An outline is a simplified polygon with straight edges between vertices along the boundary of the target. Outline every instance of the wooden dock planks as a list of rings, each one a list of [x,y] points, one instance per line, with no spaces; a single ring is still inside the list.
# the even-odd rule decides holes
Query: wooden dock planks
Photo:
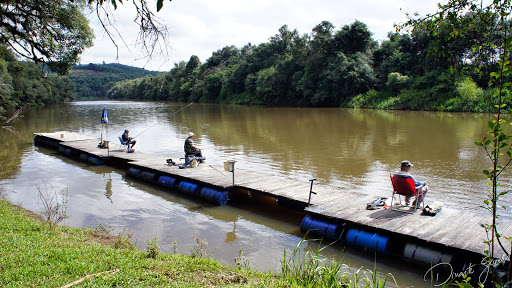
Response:
[[[477,253],[482,253],[485,248],[486,233],[479,223],[490,223],[487,216],[476,211],[467,211],[456,209],[445,208],[435,217],[420,215],[421,208],[415,214],[410,214],[394,211],[390,209],[366,210],[366,204],[376,199],[372,196],[361,193],[350,193],[325,185],[315,183],[312,190],[318,194],[311,195],[311,206],[304,208],[309,212],[354,223],[400,235],[417,238],[422,240]],[[100,139],[75,133],[65,132],[55,132],[53,133],[37,133],[37,135],[53,139],[60,142],[63,146],[79,150],[99,157],[112,158],[144,168],[226,189],[233,187],[232,173],[224,171],[223,166],[204,163],[195,168],[178,169],[179,162],[176,166],[168,166],[165,157],[145,154],[140,152],[128,153],[123,149],[119,149],[115,143],[110,144],[110,149],[102,149],[98,147]],[[307,181],[299,181],[242,169],[236,169],[235,174],[235,187],[276,197],[282,197],[307,204],[311,182]],[[502,215],[499,219],[499,227],[505,236],[509,236],[512,231],[512,217]],[[509,252],[511,247],[510,241],[502,241]],[[391,190],[383,192],[382,197],[391,197]],[[501,248],[497,247],[496,252],[499,258],[503,256]],[[431,202],[427,196],[426,202]]]

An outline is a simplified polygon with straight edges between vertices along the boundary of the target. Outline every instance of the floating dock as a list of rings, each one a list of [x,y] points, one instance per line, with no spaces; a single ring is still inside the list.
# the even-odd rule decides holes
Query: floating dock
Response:
[[[118,142],[109,144],[108,149],[98,147],[100,139],[70,132],[55,132],[53,133],[36,133],[34,140],[35,144],[52,148],[69,157],[95,165],[109,165],[122,168],[127,171],[127,175],[191,197],[195,197],[219,205],[225,205],[249,195],[260,195],[268,198],[278,205],[303,212],[305,216],[301,224],[301,231],[374,252],[399,256],[429,267],[441,263],[448,263],[455,271],[463,271],[472,265],[479,264],[484,250],[489,249],[485,243],[488,236],[480,224],[490,224],[492,219],[488,215],[475,212],[444,207],[435,217],[422,215],[420,209],[413,214],[404,213],[388,209],[366,210],[366,205],[374,200],[375,196],[359,193],[350,193],[325,185],[314,184],[313,190],[316,194],[310,195],[311,182],[303,182],[236,168],[234,184],[231,172],[225,172],[223,166],[204,163],[195,168],[179,169],[178,165],[172,166],[168,165],[164,157],[137,152],[129,154]],[[500,215],[498,227],[501,235],[512,236],[512,217]],[[495,256],[505,262],[510,261],[496,243]],[[508,252],[511,248],[511,242],[503,239],[502,243]],[[391,182],[389,191],[383,191],[385,197],[391,197]],[[430,200],[427,194],[426,203]]]

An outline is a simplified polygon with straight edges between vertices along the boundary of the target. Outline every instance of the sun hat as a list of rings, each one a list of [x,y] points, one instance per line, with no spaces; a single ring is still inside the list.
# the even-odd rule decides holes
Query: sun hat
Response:
[[[191,132],[189,132],[188,134],[188,138],[189,137],[195,136],[195,134]]]
[[[413,165],[409,162],[411,161],[405,160],[401,162],[401,167],[405,167],[409,166],[412,167]]]

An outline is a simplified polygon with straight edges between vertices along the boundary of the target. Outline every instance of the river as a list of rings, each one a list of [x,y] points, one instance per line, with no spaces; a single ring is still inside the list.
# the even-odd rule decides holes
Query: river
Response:
[[[426,202],[441,201],[444,206],[453,206],[485,213],[481,207],[489,189],[482,171],[491,165],[483,149],[473,144],[486,135],[487,123],[493,115],[479,114],[365,110],[333,108],[272,108],[226,105],[194,104],[176,113],[189,103],[109,101],[77,102],[27,110],[14,123],[12,128],[0,130],[0,196],[35,212],[43,210],[37,189],[46,193],[54,191],[70,216],[61,224],[78,227],[101,227],[111,230],[114,235],[121,233],[133,235],[134,244],[143,249],[155,237],[162,251],[191,254],[203,239],[207,245],[207,254],[231,267],[241,250],[252,268],[264,271],[279,271],[284,250],[291,252],[301,240],[300,221],[293,213],[279,209],[262,211],[247,203],[217,207],[125,177],[125,172],[108,166],[92,166],[67,158],[55,151],[33,145],[34,132],[71,131],[110,140],[112,149],[118,149],[118,138],[126,128],[137,140],[135,151],[178,159],[183,153],[183,143],[189,131],[196,134],[195,143],[202,148],[208,164],[220,165],[227,160],[236,160],[236,169],[254,170],[307,182],[316,177],[318,182],[342,190],[363,192],[378,197],[391,195],[390,173],[395,171],[402,160],[410,160],[414,165],[411,173],[419,180],[428,181],[430,189]],[[379,275],[393,274],[400,287],[421,287],[426,284],[422,279],[425,269],[411,267],[400,260],[377,256]],[[343,254],[343,262],[355,269],[373,269],[375,255],[337,244],[323,251],[326,256],[338,257]],[[510,173],[505,173],[500,179],[503,191],[512,188]],[[108,109],[109,123],[103,126],[99,120],[104,106]],[[501,203],[510,209],[512,197],[506,194]],[[306,244],[315,249],[318,243],[313,242]]]

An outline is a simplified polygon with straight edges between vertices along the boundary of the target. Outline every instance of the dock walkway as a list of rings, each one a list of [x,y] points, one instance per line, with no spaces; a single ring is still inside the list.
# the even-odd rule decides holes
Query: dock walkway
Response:
[[[354,194],[326,185],[314,184],[313,190],[317,195],[312,195],[310,207],[308,206],[310,182],[303,182],[236,168],[234,186],[231,172],[225,172],[223,166],[204,163],[195,168],[180,169],[176,166],[167,165],[164,157],[137,152],[128,153],[116,143],[110,143],[110,149],[98,148],[99,139],[69,132],[55,132],[53,133],[36,133],[36,137],[50,139],[63,147],[88,153],[106,161],[124,161],[127,165],[176,177],[218,189],[228,189],[256,193],[275,198],[278,203],[283,201],[297,204],[296,206],[310,214],[335,224],[346,223],[350,226],[387,235],[391,238],[415,241],[433,249],[444,250],[443,247],[465,253],[469,252],[481,255],[486,248],[486,234],[480,224],[491,223],[491,218],[481,213],[453,208],[443,207],[442,211],[434,217],[421,215],[420,210],[413,214],[402,213],[388,209],[366,210],[366,204],[375,200],[373,196],[361,193]],[[501,235],[512,235],[512,217],[500,216],[498,225]],[[505,256],[500,247],[495,247],[498,259]],[[509,252],[511,248],[510,241],[505,241],[504,246]],[[384,196],[391,197],[391,183],[389,194]],[[427,196],[427,202],[433,201]]]

